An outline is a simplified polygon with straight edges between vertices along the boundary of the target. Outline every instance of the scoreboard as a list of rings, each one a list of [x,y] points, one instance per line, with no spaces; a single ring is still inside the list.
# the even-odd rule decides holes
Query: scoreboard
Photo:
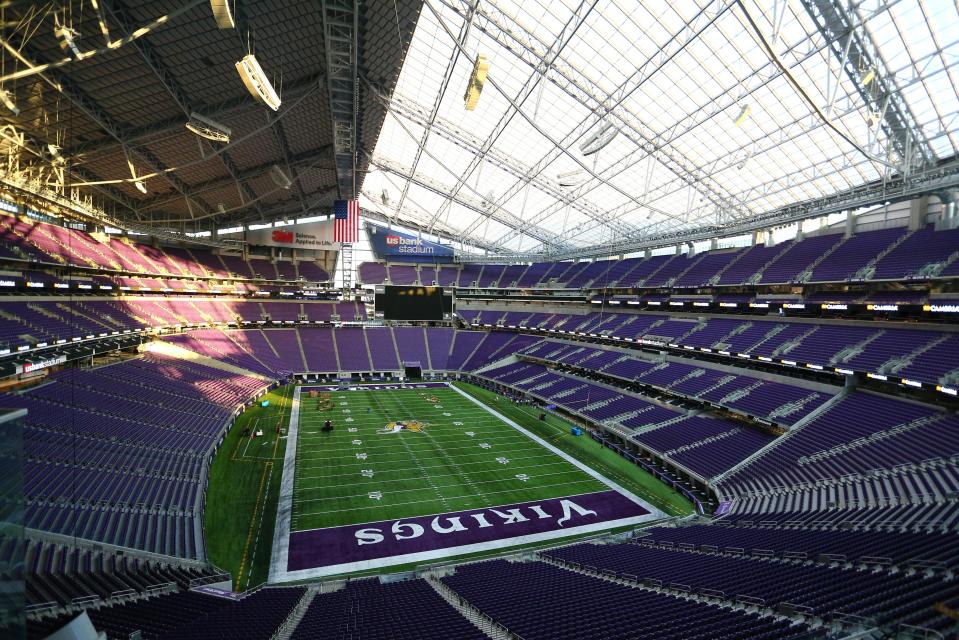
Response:
[[[378,285],[375,289],[374,307],[377,316],[381,316],[387,320],[442,320],[449,317],[452,312],[453,304],[453,298],[452,293],[444,291],[442,287],[434,286],[404,285]]]

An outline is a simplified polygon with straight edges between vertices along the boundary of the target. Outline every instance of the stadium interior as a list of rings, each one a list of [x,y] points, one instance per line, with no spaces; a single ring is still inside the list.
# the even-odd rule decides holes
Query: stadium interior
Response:
[[[13,639],[321,638],[339,640],[942,639],[959,636],[959,4],[946,0],[0,0],[0,412],[3,512],[0,522],[0,635]]]

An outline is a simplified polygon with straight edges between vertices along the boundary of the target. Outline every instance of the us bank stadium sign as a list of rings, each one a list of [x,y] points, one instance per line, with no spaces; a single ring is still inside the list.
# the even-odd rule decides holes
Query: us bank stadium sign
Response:
[[[281,247],[286,248],[327,250],[340,248],[340,242],[333,242],[333,220],[328,220],[315,222],[290,225],[280,227],[249,230],[246,235],[247,242],[252,245]]]
[[[61,364],[66,362],[66,355],[61,355],[51,358],[34,362],[28,362],[16,365],[16,374],[29,373],[41,370]]]
[[[370,245],[374,253],[379,259],[396,261],[445,263],[452,262],[453,256],[453,249],[448,246],[426,240],[410,234],[386,228],[368,224],[367,229]]]

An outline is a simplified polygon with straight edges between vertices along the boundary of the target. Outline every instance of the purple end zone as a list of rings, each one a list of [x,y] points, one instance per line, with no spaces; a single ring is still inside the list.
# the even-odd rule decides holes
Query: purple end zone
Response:
[[[347,383],[343,386],[349,389],[370,390],[384,390],[388,389],[397,390],[411,390],[433,388],[447,388],[449,385],[445,382],[433,382],[401,383],[398,382],[394,383],[375,383],[371,384],[363,383]],[[343,387],[332,385],[306,385],[302,387],[303,392],[312,390],[329,392],[342,391]]]
[[[649,511],[618,492],[610,490],[573,496],[435,515],[291,532],[289,542],[287,572],[339,564],[373,560],[412,553],[425,552],[557,531],[647,515]]]

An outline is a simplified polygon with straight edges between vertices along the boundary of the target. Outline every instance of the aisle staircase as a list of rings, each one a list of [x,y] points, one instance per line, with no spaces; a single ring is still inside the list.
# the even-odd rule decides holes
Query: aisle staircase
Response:
[[[310,371],[310,367],[308,366],[304,348],[300,332],[298,329],[290,329],[295,333],[300,359],[303,366],[302,372]]]

